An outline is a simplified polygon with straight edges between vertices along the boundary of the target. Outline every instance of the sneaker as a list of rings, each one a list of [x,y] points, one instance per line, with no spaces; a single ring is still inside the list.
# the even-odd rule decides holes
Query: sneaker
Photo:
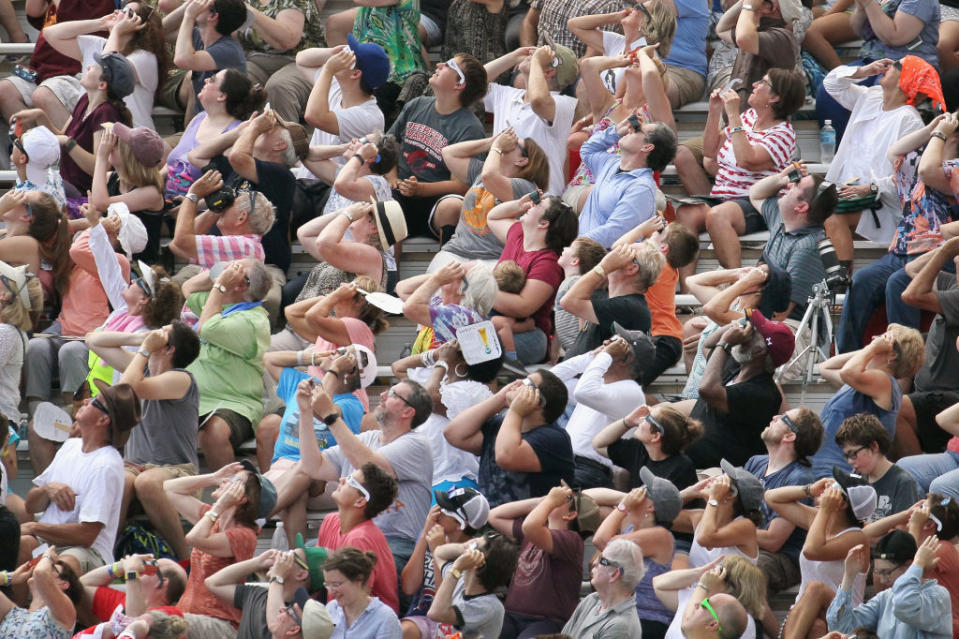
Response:
[[[518,379],[525,378],[528,374],[523,364],[518,359],[507,356],[503,359],[501,372],[507,376],[514,377]]]

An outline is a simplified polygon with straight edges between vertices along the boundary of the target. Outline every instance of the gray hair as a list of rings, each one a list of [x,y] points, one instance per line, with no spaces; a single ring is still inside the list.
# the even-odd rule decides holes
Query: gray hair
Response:
[[[493,270],[488,264],[481,262],[475,262],[463,278],[466,287],[463,293],[462,306],[471,308],[484,317],[488,317],[499,289],[493,274]]]
[[[246,193],[241,191],[236,199],[236,205],[241,212],[246,212],[248,216],[248,222],[254,233],[261,236],[269,232],[275,221],[276,211],[274,206],[270,201],[263,193],[256,191],[250,191],[253,195],[253,204],[251,209],[251,199]]]
[[[635,282],[637,289],[643,292],[647,291],[657,280],[666,264],[666,257],[655,244],[647,241],[639,244],[634,251],[634,258],[639,266]]]
[[[603,553],[609,560],[616,563],[621,569],[621,579],[624,587],[628,590],[633,591],[643,578],[645,571],[644,559],[641,547],[632,541],[625,539],[613,539],[606,547]]]
[[[286,146],[282,152],[282,161],[285,166],[292,167],[296,165],[299,161],[290,132],[284,127],[280,125],[280,137],[286,144]]]
[[[264,264],[252,258],[248,258],[249,265],[246,269],[246,273],[249,283],[246,294],[247,300],[253,302],[257,302],[263,300],[269,292],[273,282],[273,278],[267,269]]]

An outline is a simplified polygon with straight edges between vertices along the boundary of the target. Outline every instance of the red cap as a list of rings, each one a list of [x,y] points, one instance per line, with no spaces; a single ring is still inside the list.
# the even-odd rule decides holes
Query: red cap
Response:
[[[791,329],[785,323],[766,319],[758,309],[754,309],[749,317],[754,327],[764,338],[768,352],[777,367],[789,361],[795,348],[795,338]]]

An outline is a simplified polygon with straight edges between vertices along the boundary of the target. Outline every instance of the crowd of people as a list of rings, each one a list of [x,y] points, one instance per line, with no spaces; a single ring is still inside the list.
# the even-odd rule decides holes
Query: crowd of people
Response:
[[[933,0],[801,2],[797,0],[496,0],[364,1],[323,18],[324,2],[304,0],[29,1],[25,12],[37,43],[0,81],[0,102],[17,182],[0,199],[0,638],[440,638],[959,637],[959,216],[959,9]],[[815,411],[792,392],[823,336],[802,319],[827,310],[814,299],[845,294],[833,352],[814,371],[835,389]],[[805,116],[836,127],[835,158],[803,157],[795,122]],[[376,349],[392,313],[417,326],[410,348],[396,358]],[[434,238],[439,245],[425,273],[412,276],[402,243],[412,237]],[[12,41],[28,41],[10,0],[0,0],[0,23]],[[706,117],[701,137],[678,140],[679,109]],[[740,236],[764,232],[760,261],[745,265]],[[872,264],[856,263],[857,237],[889,249]],[[174,135],[160,136],[153,118],[160,106],[177,113]],[[18,452],[27,450],[30,490],[18,492]],[[704,231],[721,268],[697,264]],[[844,64],[835,47],[859,38],[862,49]],[[677,312],[677,292],[696,297],[696,313]],[[683,389],[673,396],[657,382],[667,372]],[[684,194],[663,193],[668,175],[677,176]],[[785,617],[769,603],[796,594]]]

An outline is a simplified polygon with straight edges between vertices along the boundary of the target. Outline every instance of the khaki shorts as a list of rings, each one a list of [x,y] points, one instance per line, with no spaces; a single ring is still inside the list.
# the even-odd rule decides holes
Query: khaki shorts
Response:
[[[90,547],[74,546],[57,546],[57,553],[61,556],[70,556],[74,558],[79,562],[83,574],[95,569],[106,565],[105,561],[98,551]]]
[[[25,104],[29,107],[33,107],[32,95],[35,89],[39,87],[44,87],[50,90],[64,106],[68,112],[72,112],[84,90],[80,83],[78,77],[65,75],[52,77],[45,80],[38,85],[15,75],[11,75],[6,78],[16,87]]]
[[[190,613],[184,613],[184,617],[189,623],[187,634],[187,639],[234,639],[237,635],[237,630],[227,621],[217,618],[205,615]]]
[[[192,476],[197,474],[195,467],[192,463],[188,463],[173,465],[165,465],[149,463],[139,465],[128,462],[124,463],[126,473],[136,477],[146,471],[156,469],[161,469],[167,472],[171,478],[178,478]]]
[[[702,164],[704,155],[703,146],[703,136],[697,137],[682,141],[680,144],[691,151],[701,166]]]
[[[186,106],[179,103],[178,95],[181,85],[186,79],[188,71],[178,68],[174,68],[169,71],[168,76],[160,92],[156,98],[156,105],[163,106],[178,111],[183,111]]]
[[[570,186],[566,189],[562,195],[562,200],[572,208],[578,214],[581,212],[580,201],[584,193],[589,191],[593,185],[587,183]]]
[[[697,101],[703,98],[705,86],[705,77],[692,70],[667,64],[665,78],[664,77],[666,93],[673,109],[677,109],[686,104]]]

